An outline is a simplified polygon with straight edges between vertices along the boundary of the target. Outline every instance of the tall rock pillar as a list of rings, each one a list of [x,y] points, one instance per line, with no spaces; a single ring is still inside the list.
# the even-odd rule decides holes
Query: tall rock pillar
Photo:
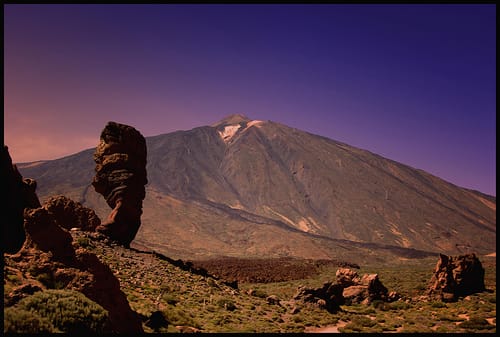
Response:
[[[145,186],[147,182],[146,163],[147,151],[145,139],[140,132],[130,126],[110,121],[103,130],[100,137],[100,142],[94,153],[94,159],[96,163],[95,174],[92,184],[97,192],[101,194],[112,209],[106,221],[96,228],[96,231],[103,233],[112,239],[127,247],[134,238],[141,224],[140,218],[142,214],[142,202],[145,197]]]

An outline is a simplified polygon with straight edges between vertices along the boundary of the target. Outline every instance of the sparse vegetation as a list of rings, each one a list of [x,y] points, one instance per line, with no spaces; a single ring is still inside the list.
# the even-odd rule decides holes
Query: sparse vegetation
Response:
[[[108,312],[96,303],[92,301],[79,292],[67,290],[47,290],[38,292],[21,300],[15,307],[8,308],[8,319],[6,318],[8,325],[7,331],[13,331],[16,327],[25,332],[52,332],[81,333],[97,333],[106,332],[108,321]],[[32,318],[26,319],[30,314]],[[27,322],[23,325],[23,321]]]
[[[53,325],[48,319],[40,317],[36,312],[26,310],[22,308],[14,307],[9,307],[4,309],[4,333],[52,333],[61,332],[53,326]]]
[[[327,281],[334,280],[337,266],[322,265],[318,273],[298,280],[264,283],[254,283],[238,282],[238,289],[231,288],[221,279],[195,274],[156,257],[152,254],[134,251],[118,246],[110,246],[98,241],[93,241],[86,248],[94,253],[114,271],[133,310],[141,314],[144,324],[154,311],[161,311],[169,323],[164,332],[178,332],[177,325],[194,327],[204,332],[296,332],[300,333],[323,327],[336,326],[340,332],[451,332],[455,333],[486,332],[496,332],[496,266],[494,258],[482,260],[486,270],[485,281],[487,291],[462,298],[457,302],[445,303],[424,298],[425,290],[436,262],[434,258],[405,261],[399,264],[387,265],[376,263],[361,266],[358,274],[377,273],[382,283],[391,291],[396,291],[402,295],[403,299],[390,303],[375,300],[369,305],[342,305],[340,312],[330,313],[313,305],[290,301],[300,285],[317,288]],[[50,314],[36,313],[27,318],[26,312],[34,312],[19,304],[5,309],[4,331],[66,331],[63,325],[55,323],[54,306],[48,305]],[[5,293],[24,281],[23,276],[36,280],[48,270],[34,268],[24,276],[14,268],[15,264],[6,259]],[[79,312],[68,303],[64,310],[77,316],[89,317],[89,313]],[[273,295],[280,299],[280,304],[269,304],[266,298]],[[155,331],[143,324],[145,332]],[[39,296],[47,296],[47,291],[42,291]],[[85,235],[76,231],[77,238]],[[44,306],[40,300],[36,300],[39,306]],[[91,329],[99,329],[95,325]]]

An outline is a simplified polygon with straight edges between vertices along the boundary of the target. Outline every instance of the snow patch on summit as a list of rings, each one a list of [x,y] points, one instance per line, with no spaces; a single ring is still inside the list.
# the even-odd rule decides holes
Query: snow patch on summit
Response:
[[[247,128],[251,128],[249,127],[254,126],[261,127],[264,122],[260,120],[252,120],[254,121],[250,121],[247,125]]]
[[[236,125],[231,125],[225,126],[224,130],[223,131],[219,131],[219,133],[222,139],[226,142],[228,142],[236,133],[240,128],[242,126],[238,124]]]
[[[236,124],[234,125],[229,125],[225,126],[223,130],[218,132],[221,137],[226,143],[230,141],[242,127],[242,125],[240,124]],[[252,120],[254,121],[249,121],[246,125],[241,131],[241,132],[245,131],[251,127],[253,126],[260,127],[261,127],[264,122],[259,120]]]

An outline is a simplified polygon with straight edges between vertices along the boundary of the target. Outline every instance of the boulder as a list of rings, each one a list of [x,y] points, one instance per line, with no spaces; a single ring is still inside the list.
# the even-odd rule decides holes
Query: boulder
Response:
[[[28,250],[33,249],[45,252],[50,253],[54,260],[58,261],[71,263],[75,261],[75,253],[72,244],[72,237],[70,233],[57,225],[57,223],[53,216],[43,207],[26,210],[25,213],[24,227],[26,232],[26,239],[23,245],[23,250]]]
[[[344,298],[342,292],[343,289],[341,285],[330,282],[325,282],[322,287],[318,288],[311,288],[300,286],[297,291],[292,300],[298,301],[302,301],[307,303],[311,303],[319,307],[327,310],[332,313],[338,311],[340,307],[340,305],[344,304]]]
[[[280,299],[275,295],[271,295],[266,298],[267,303],[271,305],[280,305]]]
[[[348,268],[339,268],[336,273],[336,283],[332,282],[325,282],[321,288],[308,288],[300,285],[292,300],[296,301],[300,301],[314,304],[320,308],[324,308],[331,312],[335,312],[340,309],[340,305],[347,304],[370,304],[373,300],[394,301],[400,298],[399,294],[392,292],[389,294],[387,289],[380,281],[377,274],[365,274],[361,277],[354,271]]]
[[[441,254],[435,268],[434,273],[430,281],[428,294],[433,297],[448,302],[456,301],[461,296],[466,296],[475,293],[485,291],[485,286],[484,279],[485,271],[480,261],[474,253],[470,254],[455,256],[449,256]]]
[[[156,311],[152,312],[150,316],[145,323],[145,325],[151,328],[156,332],[160,332],[161,329],[167,329],[169,323],[162,312],[162,311],[157,310],[159,311]]]
[[[346,268],[342,268],[336,271],[337,282],[343,286],[343,295],[346,302],[352,304],[359,303],[368,304],[375,300],[389,301],[397,297],[397,295],[393,293],[391,297],[388,296],[388,290],[381,282],[378,277],[378,274],[365,274],[361,277],[354,271]]]
[[[112,210],[105,222],[98,226],[96,230],[127,247],[134,238],[141,224],[140,218],[142,214],[142,202],[145,197],[145,186],[148,182],[146,170],[147,152],[145,139],[140,132],[130,126],[110,121],[103,130],[100,137],[100,142],[96,148],[93,159],[96,163],[95,174],[92,183],[96,191],[102,195]]]
[[[2,236],[4,252],[9,253],[15,253],[20,250],[26,238],[23,226],[24,220],[23,213],[26,208],[30,209],[40,207],[40,203],[35,192],[36,188],[36,181],[28,178],[24,179],[18,170],[16,165],[13,164],[7,146],[3,146],[1,154],[1,167],[2,187],[4,195],[2,199],[4,204],[2,215],[3,236]]]
[[[94,231],[100,225],[101,221],[94,210],[85,207],[81,204],[70,199],[62,195],[57,196],[53,196],[46,201],[43,206],[53,217],[57,225],[65,229],[77,228],[83,231]]]

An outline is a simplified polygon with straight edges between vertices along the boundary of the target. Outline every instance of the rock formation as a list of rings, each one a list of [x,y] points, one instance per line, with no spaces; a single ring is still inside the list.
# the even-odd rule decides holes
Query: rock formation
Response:
[[[26,232],[26,239],[21,250],[17,254],[8,256],[5,260],[8,267],[22,269],[22,274],[27,276],[30,281],[37,280],[47,289],[65,289],[79,291],[90,299],[99,304],[109,312],[112,332],[143,332],[140,318],[130,307],[125,295],[120,289],[120,283],[108,266],[104,264],[92,253],[81,247],[78,242],[74,242],[71,234],[62,227],[70,228],[75,226],[68,224],[59,227],[68,214],[93,214],[90,210],[66,198],[57,198],[50,200],[41,207],[25,211],[24,227]],[[20,290],[7,297],[7,301],[11,304],[19,300],[25,295],[29,295],[29,291]],[[64,206],[63,212],[54,206],[54,200],[61,201]],[[62,218],[57,217],[62,213]]]
[[[475,254],[470,254],[455,256],[449,256],[440,254],[429,287],[429,295],[448,302],[457,300],[459,296],[464,296],[485,290],[485,286],[484,279],[485,271],[480,261]]]
[[[5,204],[3,211],[2,210],[3,242],[4,252],[11,253],[17,252],[22,246],[25,239],[25,233],[23,227],[23,213],[25,208],[35,208],[40,207],[40,203],[35,192],[36,188],[36,181],[32,179],[23,179],[16,166],[12,162],[7,146],[3,146],[1,157],[1,175],[3,182],[2,187],[4,195],[2,199]]]
[[[369,304],[375,300],[380,300],[390,302],[398,299],[399,295],[395,292],[388,293],[387,289],[380,281],[377,274],[365,274],[361,277],[354,271],[348,268],[339,268],[336,273],[336,282],[325,282],[321,288],[308,288],[303,286],[299,287],[292,301],[300,301],[312,303],[331,312],[335,312],[344,304]]]
[[[95,174],[92,184],[97,192],[103,195],[112,210],[107,220],[95,229],[127,247],[134,238],[141,224],[140,218],[142,214],[142,201],[145,197],[145,185],[147,181],[146,167],[147,153],[145,138],[133,127],[109,121],[101,133],[99,144],[94,152],[94,159],[96,163]]]
[[[365,274],[361,277],[353,270],[346,268],[339,268],[336,273],[337,283],[343,286],[343,296],[347,304],[352,304],[359,303],[368,304],[375,300],[389,301],[388,290],[381,282],[378,277],[378,274]]]
[[[120,289],[120,283],[109,267],[101,262],[96,255],[89,252],[77,242],[73,242],[73,237],[67,229],[76,227],[85,231],[92,231],[100,224],[100,220],[93,210],[84,207],[79,203],[62,196],[53,197],[41,206],[35,191],[37,183],[31,179],[23,179],[13,163],[5,145],[2,152],[2,177],[4,181],[6,197],[3,199],[7,207],[3,213],[3,233],[5,251],[4,258],[4,270],[13,275],[20,285],[4,296],[4,304],[15,305],[23,298],[45,289],[65,289],[79,291],[108,311],[111,324],[111,332],[129,332],[134,333],[143,332],[140,316],[131,309],[124,293]]]
[[[335,312],[339,310],[340,305],[344,304],[344,298],[342,294],[343,289],[341,285],[330,282],[325,282],[321,288],[308,288],[303,286],[299,287],[296,294],[294,295],[293,300],[297,300],[305,302],[312,303],[331,312]]]
[[[58,226],[68,229],[75,228],[85,231],[94,231],[101,223],[100,219],[92,209],[84,207],[78,202],[76,202],[62,195],[49,198],[44,204],[43,207],[52,215]]]
[[[50,254],[53,260],[65,263],[73,263],[75,260],[75,252],[72,243],[73,239],[70,233],[57,225],[55,218],[43,207],[38,208],[25,211],[24,227],[26,232],[26,239],[20,252],[32,250],[39,250]]]

